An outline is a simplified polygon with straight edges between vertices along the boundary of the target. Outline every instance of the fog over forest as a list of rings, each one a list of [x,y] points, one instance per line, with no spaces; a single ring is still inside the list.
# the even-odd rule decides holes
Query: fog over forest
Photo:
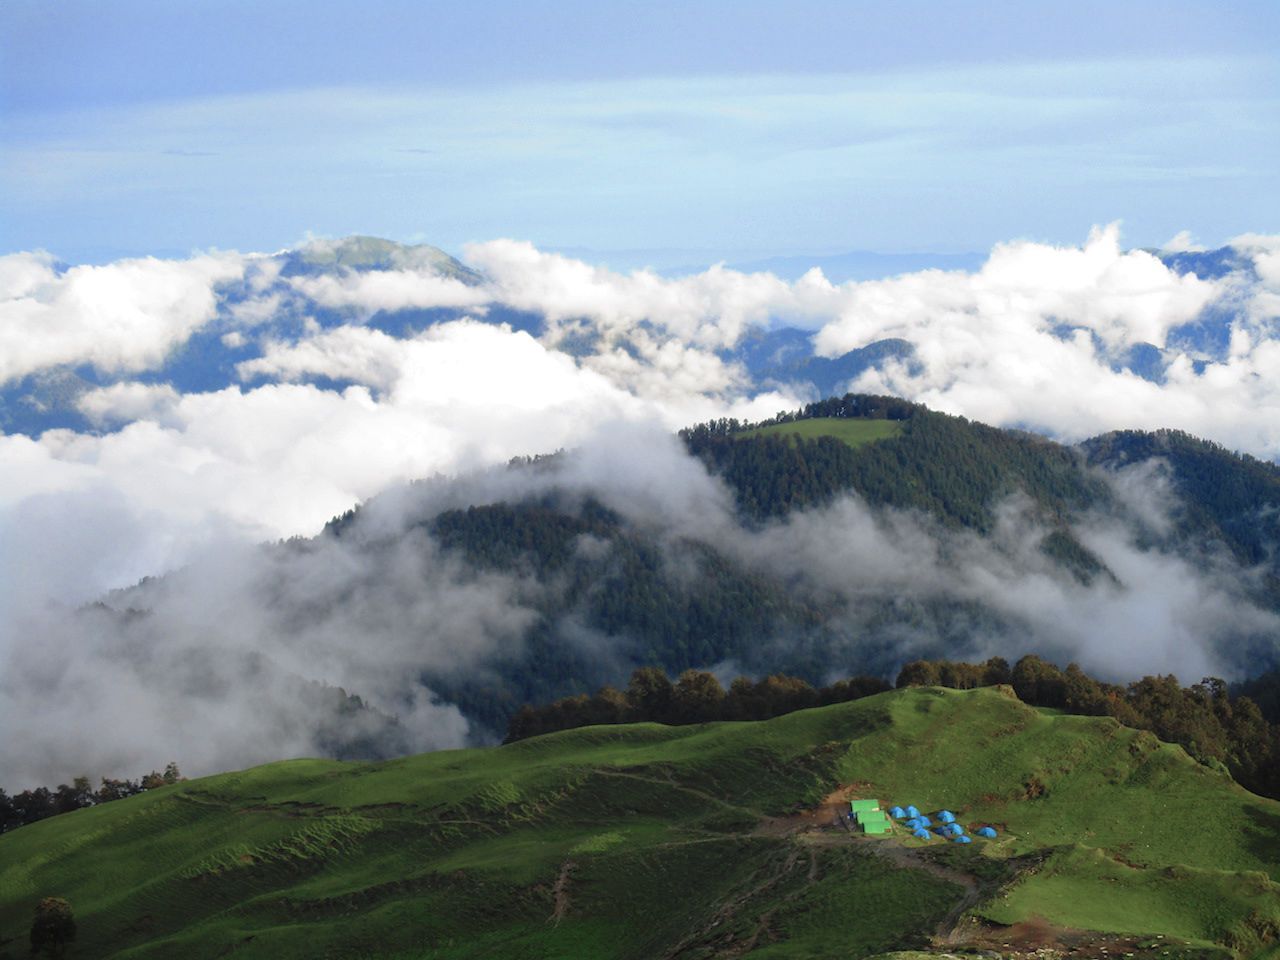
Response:
[[[993,506],[998,520],[988,536],[945,528],[920,513],[872,509],[855,495],[763,524],[744,524],[729,492],[674,436],[677,428],[719,417],[759,420],[817,398],[815,383],[758,366],[748,348],[770,332],[792,327],[811,337],[810,356],[834,359],[885,340],[909,345],[838,384],[842,391],[896,395],[992,425],[1033,429],[1066,443],[1118,428],[1178,428],[1269,461],[1280,455],[1280,237],[1243,236],[1222,251],[1126,251],[1116,226],[1097,228],[1078,248],[1019,241],[998,245],[974,272],[929,270],[880,280],[834,284],[815,269],[794,280],[718,267],[682,276],[617,272],[507,239],[467,247],[460,264],[430,248],[373,247],[333,240],[279,253],[206,252],[183,260],[139,259],[76,267],[39,252],[0,256],[0,372],[6,432],[0,436],[0,712],[2,786],[138,772],[175,758],[189,774],[324,751],[324,697],[296,695],[308,681],[344,688],[373,708],[356,723],[396,717],[405,749],[455,746],[493,738],[421,679],[422,673],[480,675],[520,649],[555,585],[520,570],[478,569],[438,544],[427,522],[444,510],[550,495],[596,500],[662,546],[674,577],[689,564],[687,542],[705,543],[740,567],[822,599],[832,673],[889,670],[940,643],[929,630],[870,631],[866,598],[973,604],[994,612],[1004,629],[972,632],[958,656],[1043,654],[1119,681],[1149,672],[1242,677],[1258,651],[1238,638],[1280,638],[1276,613],[1251,601],[1251,571],[1209,545],[1195,558],[1151,548],[1182,506],[1157,463],[1100,474],[1123,511],[1075,516],[1071,531],[1115,575],[1083,583],[1062,574],[1037,548],[1049,531],[1035,509],[1015,495]],[[588,651],[602,673],[628,666],[617,639],[568,617],[556,628]],[[366,502],[350,535],[312,540],[330,519]],[[542,469],[507,469],[510,457],[570,451]],[[700,664],[730,676],[738,663]]]

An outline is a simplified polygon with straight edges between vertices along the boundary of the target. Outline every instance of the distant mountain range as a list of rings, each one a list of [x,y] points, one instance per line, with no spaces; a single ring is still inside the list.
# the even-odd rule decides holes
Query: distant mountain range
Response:
[[[313,300],[294,281],[301,278],[340,280],[374,272],[413,271],[415,276],[440,278],[479,288],[486,278],[439,249],[427,245],[407,246],[376,238],[356,236],[339,241],[320,241],[264,258],[251,291],[246,283],[218,288],[218,318],[198,329],[159,366],[136,374],[113,375],[90,366],[48,368],[0,386],[0,431],[34,435],[55,427],[96,432],[104,429],[76,405],[86,391],[127,380],[148,384],[168,384],[180,392],[216,390],[242,382],[237,366],[261,356],[266,341],[296,342],[310,323],[326,330],[353,322],[403,338],[442,322],[472,315],[541,337],[549,330],[543,317],[492,299],[479,314],[472,306],[358,311]],[[783,383],[814,399],[843,392],[861,374],[890,362],[911,364],[915,347],[903,339],[876,339],[838,356],[818,356],[813,346],[812,331],[777,323],[752,326],[738,342],[719,351],[723,361],[738,364],[758,389]],[[1165,348],[1142,342],[1108,355],[1114,370],[1128,369],[1148,381],[1162,383],[1168,362],[1177,353],[1189,354],[1197,370],[1227,357],[1234,308],[1219,306],[1170,331]],[[861,279],[928,267],[975,269],[981,259],[961,254],[952,259],[883,256],[860,273],[840,267],[843,258],[785,258],[740,264],[732,268],[747,271],[767,270],[791,278],[814,266],[830,271],[829,279]],[[1154,251],[1171,269],[1208,279],[1237,274],[1244,283],[1254,278],[1252,262],[1232,247],[1197,253]],[[234,313],[251,295],[258,298],[279,296],[272,314],[256,319],[247,337]],[[569,335],[547,345],[574,355],[593,349],[595,341]],[[330,387],[344,386],[312,375],[311,381]]]

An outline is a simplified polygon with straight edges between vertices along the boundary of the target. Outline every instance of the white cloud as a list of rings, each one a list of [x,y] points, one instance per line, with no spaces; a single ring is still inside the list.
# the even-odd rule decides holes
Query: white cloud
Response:
[[[796,586],[842,600],[846,609],[833,615],[832,625],[849,640],[844,650],[836,643],[828,653],[836,676],[842,661],[848,671],[864,669],[868,653],[859,638],[897,630],[896,644],[889,655],[899,663],[920,655],[975,659],[998,655],[1011,659],[1029,653],[1080,663],[1088,672],[1122,682],[1151,672],[1174,673],[1187,683],[1208,675],[1235,677],[1248,667],[1238,648],[1239,636],[1278,636],[1280,617],[1254,606],[1240,587],[1250,575],[1227,561],[1201,570],[1185,559],[1136,546],[1129,524],[1115,516],[1085,516],[1072,530],[1117,577],[1100,576],[1086,586],[1068,575],[1039,550],[1047,531],[1029,504],[1013,498],[997,507],[995,528],[988,537],[944,530],[928,518],[908,513],[870,511],[859,498],[850,496],[826,508],[794,514],[757,532],[726,526],[710,531],[710,539],[749,565]],[[905,615],[900,623],[865,623],[882,616],[885,600],[902,607],[939,601],[977,604],[995,616],[982,627],[964,626],[944,648],[939,632]],[[1146,468],[1120,480],[1122,499],[1136,521],[1167,525],[1168,491],[1162,488],[1155,495],[1135,485],[1150,476]]]
[[[59,275],[47,254],[15,254],[0,258],[0,384],[60,364],[90,364],[105,372],[138,371],[160,363],[169,351],[217,315],[216,285],[242,277],[245,260],[234,254],[204,254],[181,262],[150,258],[120,261],[104,266],[76,266]]]
[[[1280,298],[1267,281],[1272,237],[1243,238],[1240,248],[1252,254],[1262,282],[1243,289],[1238,278],[1212,282],[1173,273],[1146,252],[1122,252],[1115,227],[1094,231],[1083,248],[1061,248],[1026,242],[998,246],[983,269],[973,274],[926,271],[888,280],[848,285],[848,306],[816,335],[816,348],[828,357],[885,337],[901,337],[915,345],[914,362],[892,362],[855,380],[853,389],[905,396],[939,409],[999,425],[1029,425],[1070,441],[1112,429],[1176,427],[1267,458],[1280,455],[1280,389],[1275,374],[1280,353],[1274,322]],[[1169,330],[1196,319],[1207,305],[1238,306],[1227,356],[1196,369],[1197,356],[1166,349],[1164,383],[1151,382],[1113,364],[1126,347],[1143,342],[1169,349]]]
[[[248,390],[232,387],[214,392],[180,395],[168,387],[123,383],[85,394],[81,409],[103,423],[129,420],[122,428],[99,436],[52,429],[37,440],[0,436],[0,522],[18,520],[34,511],[35,498],[62,490],[66,496],[89,497],[108,489],[125,513],[132,512],[161,546],[141,550],[157,565],[148,571],[133,564],[97,563],[72,592],[79,601],[184,561],[184,550],[202,538],[268,539],[314,533],[328,519],[391,484],[572,445],[604,419],[676,419],[687,411],[664,412],[523,334],[479,323],[461,322],[434,328],[416,340],[398,341],[371,329],[339,328],[294,347],[271,350],[253,371],[280,376],[316,373],[371,382],[383,393],[378,399],[362,384],[339,393],[304,384],[269,383]],[[59,526],[56,511],[41,511],[42,522]],[[67,583],[59,576],[49,586],[61,592]]]
[[[1117,225],[1094,231],[1082,248],[1063,248],[1025,241],[999,245],[977,273],[926,271],[888,280],[849,285],[849,299],[842,307],[840,317],[820,330],[816,340],[818,351],[832,357],[884,336],[899,336],[916,341],[944,334],[965,354],[1009,342],[1015,349],[1041,345],[1062,324],[1094,331],[1111,350],[1146,341],[1162,347],[1169,329],[1194,319],[1219,291],[1219,286],[1191,275],[1178,275],[1144,251],[1121,251]]]
[[[745,274],[718,266],[689,277],[668,280],[646,269],[623,274],[557,254],[539,251],[531,244],[507,239],[467,246],[466,261],[488,275],[490,292],[496,301],[543,314],[552,325],[579,318],[589,318],[606,337],[630,332],[644,321],[696,347],[732,347],[750,324],[764,324],[777,315],[795,320],[811,316],[822,307],[821,299],[807,296],[811,287],[821,285],[820,273],[791,285],[768,273]]]
[[[387,551],[365,553],[357,545],[334,541],[270,550],[210,549],[190,568],[115,597],[117,609],[147,609],[145,617],[101,610],[26,612],[15,640],[0,650],[0,722],[9,733],[2,747],[5,786],[54,783],[75,773],[134,775],[177,757],[186,773],[198,775],[285,757],[318,755],[327,749],[320,731],[337,718],[303,695],[302,683],[316,680],[358,689],[365,702],[399,716],[407,750],[464,746],[470,727],[455,706],[437,702],[418,680],[423,669],[461,669],[497,652],[515,649],[533,614],[519,603],[511,578],[473,573],[439,552],[426,537],[409,535]],[[343,717],[341,734],[357,739],[362,716]]]
[[[1192,318],[1216,296],[1280,297],[1280,240],[1259,236],[1238,239],[1262,278],[1255,291],[1174,274],[1145,252],[1123,252],[1115,227],[1095,231],[1080,249],[1021,242],[1001,245],[976,273],[926,271],[882,281],[833,285],[816,269],[794,283],[717,268],[673,281],[642,271],[624,275],[507,240],[473,246],[467,255],[489,278],[480,289],[439,279],[431,262],[332,278],[346,305],[367,312],[417,296],[416,304],[440,303],[439,293],[546,313],[554,327],[542,341],[499,325],[469,320],[440,324],[404,340],[360,325],[324,330],[309,321],[295,340],[266,339],[263,353],[236,368],[252,386],[183,395],[168,386],[123,382],[85,393],[79,408],[97,424],[122,426],[99,437],[52,430],[38,441],[5,438],[0,502],[17,515],[35,491],[110,489],[163,533],[146,555],[180,563],[184,546],[203,536],[273,537],[312,532],[329,517],[398,480],[466,469],[576,443],[604,422],[652,422],[667,430],[715,416],[758,418],[798,404],[795,395],[761,390],[714,349],[738,341],[746,325],[778,317],[826,322],[815,342],[828,356],[890,336],[914,343],[915,361],[889,364],[860,378],[858,389],[899,394],[992,423],[1037,425],[1069,440],[1124,426],[1177,426],[1265,456],[1280,452],[1280,345],[1262,324],[1238,322],[1229,357],[1197,372],[1189,358],[1172,354],[1163,385],[1111,368],[1109,352],[1139,341],[1164,343],[1169,329]],[[259,257],[208,255],[181,262],[142,260],[57,273],[47,254],[0,258],[4,310],[23,310],[29,342],[2,360],[30,367],[75,356],[110,367],[150,365],[215,313],[218,282],[242,276],[254,298],[231,305],[244,322],[269,323],[272,310],[298,310],[279,297],[277,264]],[[553,347],[580,320],[602,337],[578,361]],[[339,394],[300,382],[317,375],[355,384]],[[95,589],[121,585],[116,578],[86,577]]]
[[[1196,243],[1190,231],[1184,229],[1177,233],[1163,244],[1161,249],[1170,253],[1203,252],[1207,249],[1202,245]]]
[[[353,307],[369,312],[450,307],[480,308],[489,298],[481,288],[447,277],[436,276],[434,264],[427,263],[422,270],[386,270],[359,272],[350,271],[335,275],[327,274],[314,277],[291,277],[288,282],[296,291],[325,307]]]
[[[264,377],[295,381],[310,375],[317,375],[339,380],[354,380],[377,389],[386,389],[399,377],[402,354],[409,349],[406,343],[379,331],[363,327],[344,326],[294,343],[267,341],[261,357],[241,362],[236,369],[242,380]]]
[[[100,425],[108,422],[125,423],[137,420],[162,420],[179,400],[179,393],[168,384],[154,385],[135,382],[122,382],[109,386],[88,391],[77,398],[77,407],[93,422]]]

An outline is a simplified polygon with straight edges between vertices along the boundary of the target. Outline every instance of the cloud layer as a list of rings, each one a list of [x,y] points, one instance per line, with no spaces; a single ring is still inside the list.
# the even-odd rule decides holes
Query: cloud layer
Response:
[[[234,254],[208,254],[180,262],[150,258],[120,261],[104,266],[77,266],[60,273],[49,254],[23,253],[0,257],[0,383],[55,366],[88,364],[109,372],[137,372],[162,364],[169,352],[217,314],[216,286],[243,276],[244,259]]]
[[[439,273],[439,256],[403,256],[388,269],[281,275],[278,257],[212,253],[182,261],[132,260],[100,267],[61,268],[44,253],[0,258],[0,375],[9,385],[71,368],[91,370],[99,385],[80,392],[74,404],[96,431],[51,430],[38,437],[0,436],[0,523],[22,527],[38,496],[97,497],[147,521],[148,561],[161,569],[183,562],[185,544],[223,536],[241,540],[306,534],[353,503],[403,479],[464,470],[575,443],[604,421],[654,422],[671,429],[709,416],[767,416],[806,397],[807,384],[757,380],[740,350],[760,330],[792,323],[814,330],[815,352],[831,357],[891,337],[911,343],[912,356],[883,362],[849,384],[856,390],[894,393],[994,424],[1031,426],[1070,441],[1113,428],[1174,426],[1270,459],[1280,453],[1280,239],[1261,235],[1239,239],[1236,268],[1203,277],[1176,270],[1148,252],[1123,250],[1115,226],[1096,230],[1080,248],[1064,248],[1024,241],[1000,245],[976,273],[928,271],[877,281],[834,285],[815,270],[795,282],[719,268],[674,280],[649,272],[620,273],[506,240],[469,247],[466,259],[485,276],[479,286]],[[165,378],[172,352],[224,350],[224,386],[194,389]],[[130,582],[139,565],[98,564],[119,574],[86,576],[75,600]],[[1134,348],[1152,350],[1157,370],[1140,377],[1128,364]],[[378,320],[423,310],[434,320],[399,330]],[[511,316],[535,318],[525,330],[503,324]],[[1195,338],[1210,323],[1218,332]]]
[[[183,751],[195,770],[315,749],[301,717],[264,736],[280,720],[253,709],[289,676],[347,684],[404,719],[420,744],[462,743],[468,732],[461,715],[406,678],[430,664],[475,664],[519,641],[529,586],[514,580],[474,578],[419,541],[378,592],[356,589],[350,556],[306,556],[290,573],[241,551],[259,541],[314,534],[328,518],[412,478],[470,475],[466,484],[443,484],[439,503],[462,505],[512,493],[488,468],[519,455],[582,447],[558,479],[673,537],[700,536],[741,561],[844,598],[847,635],[858,636],[862,596],[879,591],[926,600],[937,594],[990,605],[1025,633],[993,639],[991,649],[1057,651],[1114,677],[1151,670],[1231,672],[1214,646],[1227,630],[1270,635],[1276,624],[1240,601],[1230,578],[1135,548],[1130,534],[1087,522],[1077,532],[1124,583],[1081,588],[1039,567],[1015,504],[993,542],[945,540],[912,518],[876,519],[854,501],[751,535],[733,525],[723,490],[672,444],[674,428],[716,416],[756,419],[796,406],[811,391],[802,374],[761,376],[749,349],[783,324],[803,327],[826,358],[894,337],[912,349],[855,376],[853,389],[895,393],[996,425],[1032,426],[1069,441],[1113,428],[1176,426],[1269,459],[1280,453],[1280,238],[1249,235],[1193,273],[1168,258],[1122,248],[1116,227],[1103,227],[1076,248],[1021,241],[1000,245],[975,273],[928,271],[864,283],[832,284],[816,269],[795,282],[718,267],[686,277],[617,272],[506,239],[472,246],[465,256],[481,283],[441,274],[437,255],[407,256],[384,269],[284,271],[280,255],[219,253],[67,269],[43,253],[0,257],[0,385],[19,395],[33,382],[85,376],[65,404],[83,423],[0,439],[0,727],[25,730],[32,749],[21,761],[34,776],[55,742],[75,743],[84,729],[122,730],[109,773],[162,763],[181,742],[156,736],[180,705],[163,694],[168,679],[203,690],[184,665],[220,649],[233,674],[248,656],[271,646],[274,668],[212,685],[236,696],[201,700],[189,722],[215,730],[206,753]],[[138,639],[63,612],[141,579],[186,568],[174,598],[149,596],[153,612],[144,640],[170,668],[147,673],[120,652]],[[288,610],[316,610],[309,584],[348,589],[350,605],[286,629],[271,606],[253,599],[254,583],[284,579]],[[40,688],[81,704],[78,714],[42,713],[28,694]],[[1129,493],[1134,515],[1158,525],[1166,507]],[[59,676],[23,685],[46,669],[47,651],[58,650]],[[404,518],[380,500],[389,531]],[[854,644],[841,663],[855,670],[862,654]],[[855,572],[824,584],[822,569]],[[22,724],[43,717],[49,736]],[[901,634],[903,656],[919,641]]]

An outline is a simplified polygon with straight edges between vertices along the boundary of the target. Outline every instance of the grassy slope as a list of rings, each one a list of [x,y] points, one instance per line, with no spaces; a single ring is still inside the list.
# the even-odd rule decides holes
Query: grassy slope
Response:
[[[741,436],[794,435],[806,439],[828,436],[838,439],[851,447],[856,448],[871,442],[901,435],[904,425],[899,421],[843,418],[812,418],[786,423],[773,424],[744,431]]]
[[[1230,943],[1248,953],[1268,923],[1280,921],[1280,804],[1255,797],[1166,744],[1108,721],[1042,714],[997,691],[908,690],[761,722],[678,728],[644,725],[571,731],[495,749],[435,753],[379,764],[291,761],[203,779],[32,825],[0,838],[0,951],[23,956],[32,906],[43,895],[67,895],[79,917],[81,956],[213,958],[235,947],[242,957],[707,956],[730,943],[754,942],[753,956],[865,955],[907,943],[936,924],[963,892],[933,874],[892,869],[841,834],[825,845],[754,830],[761,817],[815,804],[839,784],[860,783],[884,801],[954,809],[967,824],[989,820],[1006,826],[1000,839],[966,855],[1003,857],[1041,852],[1047,859],[977,911],[1003,923],[1036,914],[1058,923]],[[854,891],[873,909],[848,909]]]

